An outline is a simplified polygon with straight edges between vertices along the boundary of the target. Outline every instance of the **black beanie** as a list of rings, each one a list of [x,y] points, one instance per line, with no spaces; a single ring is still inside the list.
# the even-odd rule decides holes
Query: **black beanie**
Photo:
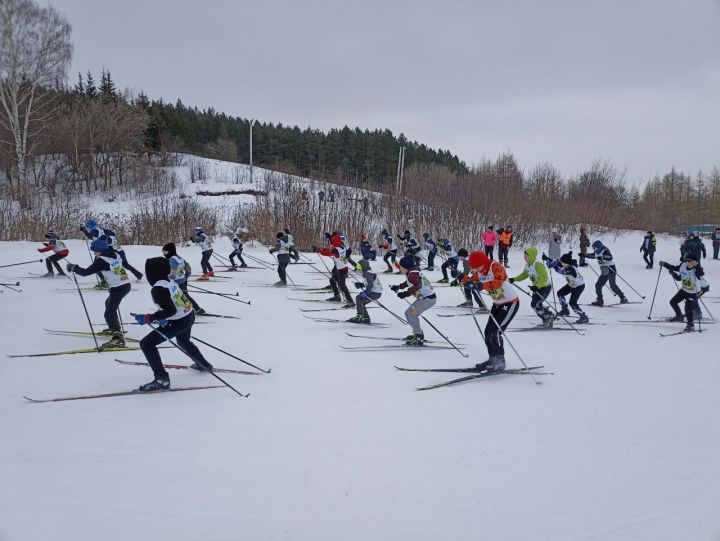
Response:
[[[162,247],[162,251],[164,254],[167,253],[166,257],[169,258],[174,256],[177,255],[176,247],[174,243],[168,243]]]
[[[145,274],[148,282],[152,285],[161,280],[168,280],[171,269],[169,261],[164,257],[155,257],[153,258],[147,258],[145,265]]]

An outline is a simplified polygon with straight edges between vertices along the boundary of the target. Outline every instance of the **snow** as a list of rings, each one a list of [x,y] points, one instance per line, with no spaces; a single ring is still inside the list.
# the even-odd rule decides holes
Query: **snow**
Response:
[[[286,297],[325,298],[320,295],[244,285],[274,283],[277,274],[265,269],[234,274],[229,282],[203,285],[215,291],[237,292],[251,307],[210,295],[196,295],[207,311],[241,316],[243,320],[214,319],[193,329],[195,335],[273,372],[263,376],[221,375],[250,398],[244,399],[225,389],[41,404],[29,404],[21,396],[40,398],[129,390],[152,379],[150,368],[116,364],[111,359],[143,360],[140,352],[0,359],[0,539],[7,541],[167,539],[182,540],[290,539],[295,540],[712,540],[720,537],[720,450],[717,336],[720,326],[703,327],[704,333],[662,338],[657,333],[679,329],[679,324],[622,324],[619,320],[645,320],[659,271],[645,269],[639,252],[641,233],[629,233],[617,239],[606,238],[623,277],[647,297],[644,303],[610,308],[586,308],[591,320],[605,325],[589,326],[583,337],[571,332],[513,332],[508,335],[528,365],[541,364],[554,373],[537,386],[529,376],[500,376],[429,391],[414,388],[450,378],[456,374],[403,373],[392,366],[427,367],[465,366],[486,359],[485,348],[470,317],[439,318],[463,298],[455,288],[437,288],[438,304],[426,316],[456,342],[468,344],[466,360],[454,350],[346,352],[338,344],[377,345],[383,343],[347,337],[345,331],[378,336],[405,336],[410,330],[379,309],[370,311],[374,320],[388,324],[388,329],[316,322],[303,317],[298,308],[320,308],[322,304],[290,301]],[[93,339],[46,334],[43,329],[87,330],[83,309],[71,280],[27,278],[29,272],[44,272],[43,264],[0,269],[3,283],[20,279],[22,294],[5,290],[0,296],[5,315],[0,332],[3,354],[29,353],[91,347]],[[121,305],[123,317],[152,309],[147,282],[137,283]],[[39,243],[0,242],[1,265],[35,258]],[[663,271],[652,315],[672,315],[667,302],[676,287]],[[718,316],[719,261],[703,261],[712,290],[704,303]],[[288,269],[294,282],[318,288],[326,283],[307,264]],[[171,370],[173,386],[217,383],[210,375]],[[160,255],[159,247],[125,246],[130,262],[140,269],[145,258]],[[104,292],[83,291],[93,322],[102,322]],[[678,259],[677,239],[659,237],[656,261]],[[387,288],[400,278],[381,275],[386,290],[381,301],[400,314],[406,305]],[[245,365],[200,345],[207,358],[218,367],[246,369]],[[526,296],[511,328],[535,325]],[[69,241],[71,262],[88,263],[83,241]],[[521,271],[522,253],[520,246],[511,250],[511,276]],[[186,246],[179,251],[199,270],[200,249]],[[589,284],[580,302],[593,301],[594,273],[583,270]],[[179,352],[160,350],[166,362],[187,362]],[[216,254],[231,252],[228,239],[217,238]],[[131,325],[128,336],[141,338],[149,329]],[[248,253],[271,261],[264,248],[254,247]],[[352,311],[308,314],[348,318]],[[508,367],[522,365],[507,347]],[[639,300],[623,282],[618,283],[631,300]],[[427,338],[441,339],[423,322]]]

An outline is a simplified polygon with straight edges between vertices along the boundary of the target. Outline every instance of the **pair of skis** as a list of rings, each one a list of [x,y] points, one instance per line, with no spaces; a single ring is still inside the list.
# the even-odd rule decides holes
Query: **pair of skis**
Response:
[[[552,375],[552,372],[537,372],[545,366],[542,365],[524,368],[514,369],[508,369],[498,372],[493,372],[481,371],[475,368],[449,368],[435,369],[407,368],[395,366],[396,369],[403,371],[421,372],[462,373],[468,373],[469,375],[426,386],[415,388],[418,390],[430,390],[457,384],[468,381],[490,377],[505,375]]]

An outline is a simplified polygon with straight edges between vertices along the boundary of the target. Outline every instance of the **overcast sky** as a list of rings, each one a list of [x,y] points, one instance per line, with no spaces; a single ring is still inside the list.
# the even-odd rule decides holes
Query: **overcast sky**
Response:
[[[449,149],[470,165],[510,149],[525,169],[547,160],[569,175],[588,167],[595,158],[606,158],[627,171],[629,181],[642,181],[673,166],[690,173],[720,165],[720,0],[560,0],[403,2],[366,0],[254,0],[50,0],[72,23],[75,50],[70,81],[75,82],[78,71],[109,69],[118,86],[202,108],[209,107],[237,116],[325,130],[334,127],[387,128],[435,148]]]

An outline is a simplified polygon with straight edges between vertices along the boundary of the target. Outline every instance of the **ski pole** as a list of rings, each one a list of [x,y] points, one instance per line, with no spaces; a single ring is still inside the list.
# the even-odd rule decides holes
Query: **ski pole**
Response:
[[[97,338],[92,325],[87,308],[75,273],[73,271],[72,275],[79,295],[85,312],[86,316],[95,344],[97,351],[100,352],[100,348],[97,341]]]
[[[550,305],[547,299],[541,297],[542,303],[546,305],[552,311],[553,311],[555,316],[562,318],[578,335],[584,336],[584,334],[579,331],[566,317],[567,316],[562,315]],[[532,294],[527,291],[515,283],[513,281],[513,285],[519,290],[531,298],[532,298]]]
[[[522,358],[512,343],[507,336],[507,334],[502,328],[495,317],[492,313],[487,307],[481,297],[479,297],[485,309],[488,310],[489,315],[492,320],[497,328],[503,339],[506,340],[518,358],[526,369],[528,369],[528,366]],[[536,385],[542,384],[542,381],[537,379],[532,373],[528,372],[531,376]]]
[[[620,275],[619,274],[616,270],[610,269],[615,275],[619,278],[633,291],[644,300],[646,297],[642,295]]]
[[[274,270],[273,268],[273,264],[267,263],[249,254],[245,253],[243,257],[246,257],[252,261],[261,265],[265,268],[269,269],[270,270]]]
[[[649,313],[647,317],[648,320],[650,320],[655,301],[661,275],[663,267],[659,265],[659,270],[655,288],[650,308]]]
[[[194,358],[187,352],[163,333],[156,326],[151,323],[148,323],[151,329],[157,333],[163,338],[187,356],[194,362],[196,362]],[[241,393],[227,382],[212,371],[207,372],[240,396],[245,398],[249,397],[249,393],[245,395]],[[131,314],[133,317],[137,314]]]
[[[14,289],[20,285],[20,284],[21,283],[17,282],[13,284],[9,283],[0,283],[0,286],[4,287],[18,293],[22,291],[23,290],[18,289]]]
[[[459,353],[466,359],[469,355],[464,353],[446,336],[436,327],[423,315],[419,314],[422,319],[432,328]],[[405,298],[407,304],[412,307],[412,304]]]
[[[374,302],[377,304],[383,309],[385,310],[398,320],[400,322],[405,325],[409,324],[406,320],[396,314],[376,299],[372,299],[370,300]]]
[[[713,315],[709,310],[702,299],[701,296],[698,296],[698,299],[707,312],[710,316],[713,321],[717,321],[716,320]]]
[[[214,292],[194,285],[189,283],[188,286],[203,292],[220,296],[227,299],[245,304],[251,305],[251,301],[242,301],[244,300],[234,298],[234,296],[218,292]]]
[[[41,262],[44,260],[42,259],[38,259],[40,260],[35,260],[18,263],[3,265],[0,266],[0,269],[15,266],[23,265],[36,262]]]
[[[470,289],[471,296],[469,308],[471,316],[472,316],[475,324],[484,341],[485,337],[483,332],[476,317],[474,307],[472,303],[472,299],[475,298],[479,305],[481,302],[475,294],[476,290]],[[463,297],[465,297],[463,291]],[[467,297],[466,300],[467,303]]]
[[[243,363],[256,369],[264,373],[271,373],[271,369],[265,370],[254,365],[236,356],[202,340],[195,336],[192,336],[193,340],[195,340],[207,346],[228,356]]]
[[[555,290],[554,286],[554,282],[552,278],[552,274],[550,271],[549,275],[551,286],[553,298],[553,308],[557,313],[557,304]]]

